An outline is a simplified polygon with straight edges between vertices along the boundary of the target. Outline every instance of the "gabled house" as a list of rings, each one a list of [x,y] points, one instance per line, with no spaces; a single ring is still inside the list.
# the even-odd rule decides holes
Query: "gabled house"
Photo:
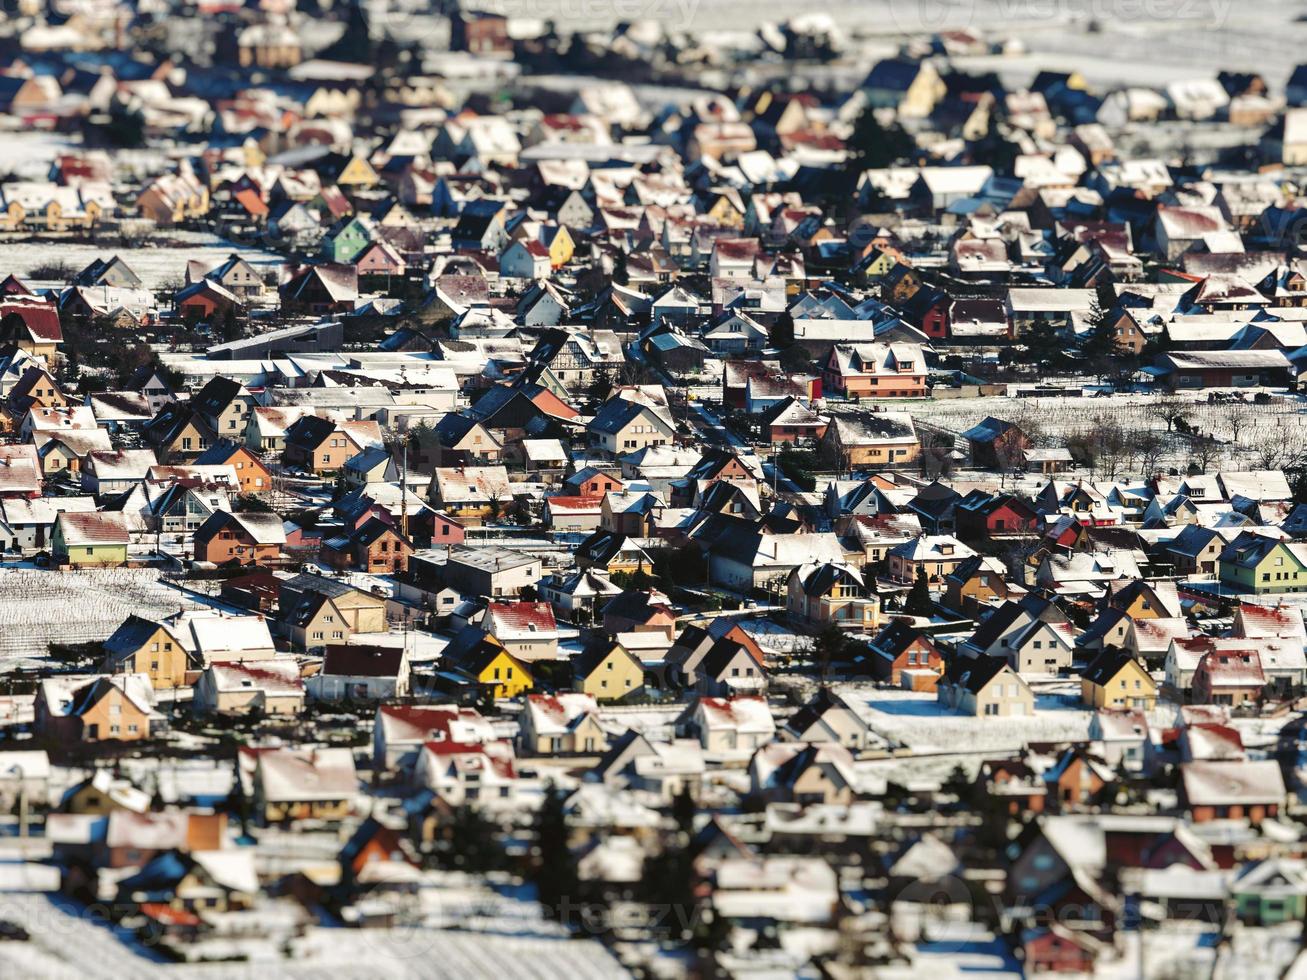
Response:
[[[252,512],[232,512],[219,510],[214,512],[194,533],[193,550],[196,560],[222,565],[233,563],[243,565],[263,565],[280,560],[286,541],[286,534],[280,517],[275,514]]]
[[[586,693],[563,692],[556,694],[529,694],[526,699],[519,738],[522,750],[530,754],[545,755],[606,752],[609,746],[609,737],[599,720],[598,705],[595,697]]]
[[[776,733],[776,726],[766,699],[760,696],[741,695],[730,697],[715,697],[701,696],[685,708],[675,722],[677,736],[697,738],[703,749],[711,753],[752,752],[769,743]]]
[[[494,698],[513,698],[530,691],[534,685],[533,675],[528,665],[510,653],[499,641],[476,626],[468,626],[458,633],[443,653],[443,659],[473,679],[476,684]]]
[[[341,569],[353,569],[376,574],[400,573],[407,569],[409,557],[414,549],[411,539],[404,535],[391,521],[373,515],[344,535],[332,537],[323,542],[323,560],[333,567]]]
[[[1144,665],[1128,653],[1106,648],[1088,663],[1081,676],[1081,699],[1086,705],[1096,708],[1133,708],[1151,710],[1156,706],[1157,686]]]
[[[573,660],[573,672],[575,684],[582,692],[601,702],[619,701],[627,697],[638,696],[644,692],[644,672],[643,665],[639,658],[620,642],[599,642]]]
[[[111,740],[130,741],[146,739],[150,737],[150,717],[153,710],[153,690],[147,677],[140,674],[117,674],[110,676],[62,676],[43,679],[38,685],[35,699],[33,727],[38,736],[68,742]]]
[[[1030,717],[1034,712],[1034,695],[1028,684],[1002,657],[955,657],[937,684],[938,701],[950,709],[961,713],[979,716]]]
[[[1222,585],[1238,593],[1259,595],[1302,591],[1307,588],[1307,558],[1298,543],[1282,541],[1252,532],[1244,532],[1228,544],[1220,553],[1217,560],[1219,579]]]
[[[291,658],[248,662],[213,662],[206,668],[195,682],[192,710],[203,713],[234,714],[258,712],[264,715],[280,715],[295,716],[304,709],[305,689],[298,664]]]
[[[875,595],[867,596],[867,587],[861,570],[844,563],[825,562],[804,564],[791,571],[786,584],[786,609],[791,618],[817,625],[833,624],[839,627],[864,631],[879,627],[879,602]]]
[[[411,695],[410,665],[407,651],[401,646],[380,646],[364,644],[336,644],[326,645],[320,669],[306,680],[306,689],[311,697],[322,702],[357,701],[377,701],[404,698]]]
[[[75,567],[116,566],[127,564],[130,538],[124,515],[119,512],[101,512],[75,513],[63,512],[55,519],[51,541],[51,554],[55,564]]]
[[[296,420],[286,431],[283,456],[287,465],[301,468],[316,474],[339,472],[347,461],[366,449],[381,446],[383,441],[379,425],[374,421],[361,421],[339,422],[313,415],[305,415]]]
[[[1256,650],[1213,650],[1202,655],[1192,676],[1192,695],[1195,703],[1237,706],[1260,703],[1267,682],[1260,655]]]
[[[194,461],[196,465],[229,465],[236,471],[240,492],[246,494],[269,492],[272,488],[272,479],[271,472],[258,456],[243,444],[223,439],[216,442],[198,456]]]
[[[870,654],[866,659],[866,665],[876,680],[896,686],[907,686],[914,690],[933,690],[944,667],[944,659],[939,649],[929,636],[904,619],[896,619],[875,635],[869,643]]]
[[[835,743],[851,750],[861,751],[877,743],[877,738],[865,722],[843,696],[826,687],[821,687],[816,695],[787,720],[780,733],[786,740],[804,743]]]

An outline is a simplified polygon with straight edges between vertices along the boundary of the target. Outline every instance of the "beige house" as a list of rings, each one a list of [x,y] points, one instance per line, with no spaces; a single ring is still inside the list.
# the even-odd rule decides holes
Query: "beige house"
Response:
[[[282,632],[293,645],[305,650],[322,650],[330,644],[342,644],[352,635],[386,632],[388,628],[385,599],[336,580],[314,575],[299,575],[282,583],[280,603]]]
[[[587,427],[590,445],[595,448],[616,455],[626,454],[651,446],[670,444],[675,437],[675,429],[668,420],[650,407],[620,398],[612,398],[602,407]]]
[[[194,687],[193,710],[202,713],[236,714],[257,711],[272,715],[296,715],[304,708],[305,691],[298,665],[292,658],[244,662],[213,663],[201,674]]]
[[[865,596],[866,587],[861,571],[847,564],[826,562],[805,564],[791,571],[787,583],[786,608],[792,618],[820,625],[834,624],[849,629],[871,630],[879,627],[879,603],[877,598]]]
[[[486,632],[497,639],[505,649],[515,657],[524,661],[549,660],[556,659],[558,654],[558,630],[552,607],[547,601],[523,601],[491,602],[488,606],[481,625]]]
[[[138,673],[146,675],[155,689],[181,687],[185,685],[188,656],[185,645],[162,624],[140,617],[132,615],[104,642],[105,658],[103,669],[108,673]]]
[[[1003,658],[982,655],[974,657],[960,656],[954,659],[945,675],[940,680],[937,687],[938,700],[952,710],[976,716],[1031,717],[1034,711],[1034,698],[1032,690],[1023,678],[1013,670]]]
[[[531,694],[527,696],[526,710],[521,717],[521,744],[525,752],[541,755],[564,753],[602,753],[608,749],[608,737],[598,721],[598,706],[595,697],[582,693],[565,692],[557,694]]]
[[[358,780],[351,748],[289,747],[265,749],[242,749],[239,758],[243,788],[248,781],[249,795],[262,822],[269,824],[305,819],[338,821],[348,817],[358,793]]]

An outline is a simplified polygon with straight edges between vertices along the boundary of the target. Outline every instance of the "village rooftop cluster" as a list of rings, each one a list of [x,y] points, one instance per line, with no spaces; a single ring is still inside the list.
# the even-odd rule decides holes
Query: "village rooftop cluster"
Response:
[[[640,20],[580,31],[454,5],[433,13],[390,4],[14,2],[0,29],[0,973],[33,976],[244,970],[284,975],[891,978],[959,975],[1288,976],[1307,973],[1307,404],[1299,387],[1307,366],[1307,66],[1286,78],[1206,67],[1167,85],[1104,85],[1051,63],[1013,82],[1021,41],[980,28],[895,37],[876,54],[817,13],[703,37]]]

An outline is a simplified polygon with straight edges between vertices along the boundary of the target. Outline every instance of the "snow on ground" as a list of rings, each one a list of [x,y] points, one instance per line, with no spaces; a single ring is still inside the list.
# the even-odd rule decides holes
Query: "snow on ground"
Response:
[[[184,608],[202,608],[185,594],[165,583],[154,569],[112,568],[57,572],[42,569],[4,568],[0,570],[0,663],[11,667],[31,663],[47,655],[49,643],[77,643],[103,641],[130,615],[161,618]]]
[[[1106,398],[1088,397],[1015,399],[1002,396],[976,398],[913,401],[907,409],[914,418],[960,434],[989,415],[1010,420],[1034,419],[1040,429],[1041,445],[1058,447],[1070,436],[1091,431],[1100,423],[1115,423],[1127,431],[1152,431],[1162,436],[1167,446],[1162,465],[1184,467],[1193,457],[1189,439],[1175,432],[1167,433],[1166,422],[1156,413],[1161,397],[1149,394],[1123,394]],[[1180,396],[1185,400],[1184,419],[1196,430],[1213,435],[1221,444],[1218,458],[1210,468],[1260,469],[1257,449],[1264,436],[1274,435],[1286,428],[1297,433],[1299,440],[1307,440],[1307,404],[1297,397],[1277,397],[1269,404],[1257,405],[1242,403],[1242,409],[1232,409],[1228,404],[1194,400],[1192,396]],[[1245,416],[1236,445],[1231,420],[1238,415]],[[1134,461],[1127,460],[1122,472],[1136,471],[1142,462],[1136,457]]]
[[[956,714],[940,704],[935,694],[891,689],[879,689],[860,686],[842,686],[840,692],[876,733],[920,753],[975,751],[993,752],[1018,750],[1027,743],[1085,740],[1093,713],[1060,694],[1039,694],[1036,698],[1036,714],[1031,717],[979,717]]]
[[[434,980],[438,978],[545,978],[549,980],[580,980],[626,976],[625,971],[597,941],[420,928],[380,930],[314,929],[298,943],[294,959],[255,963],[175,964],[162,962],[138,945],[117,937],[85,909],[56,895],[13,892],[0,894],[0,918],[22,925],[31,934],[30,942],[0,942],[0,976],[110,980],[126,976],[153,980],[167,978],[316,978],[323,976],[377,980]]]
[[[1020,967],[1001,940],[974,923],[958,923],[947,926],[935,925],[930,938],[917,943],[909,949],[910,965],[885,967],[877,974],[889,980],[896,980],[921,977],[946,978],[1018,978],[1022,975]]]
[[[62,134],[30,130],[21,132],[4,132],[0,137],[4,144],[3,164],[0,170],[12,174],[16,179],[29,180],[46,180],[55,156],[76,148],[66,135]]]
[[[272,976],[316,978],[327,972],[335,978],[381,978],[399,980],[439,980],[451,978],[540,978],[544,980],[605,980],[629,975],[598,941],[523,937],[503,934],[448,931],[423,927],[410,930],[315,930],[298,946],[294,963],[277,964],[270,972]],[[210,975],[222,976],[220,969]]]
[[[55,261],[69,264],[79,271],[98,257],[120,254],[140,277],[146,287],[153,290],[181,281],[187,261],[200,260],[211,266],[219,265],[233,252],[239,250],[242,256],[262,273],[274,272],[285,261],[273,252],[243,245],[239,247],[215,235],[196,233],[176,236],[186,244],[127,248],[59,241],[5,243],[1,247],[6,258],[6,267],[34,288],[52,288],[64,284],[30,277],[30,270]],[[173,237],[170,232],[162,232],[169,238]]]

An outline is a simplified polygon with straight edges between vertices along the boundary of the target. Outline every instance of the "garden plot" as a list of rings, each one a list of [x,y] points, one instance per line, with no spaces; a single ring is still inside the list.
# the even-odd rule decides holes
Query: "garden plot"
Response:
[[[10,668],[28,665],[46,656],[52,643],[68,644],[104,641],[130,614],[161,618],[184,608],[200,608],[199,604],[161,580],[157,572],[150,569],[95,569],[61,572],[38,569],[12,568],[0,570],[0,664]]]
[[[1250,402],[1214,403],[1182,395],[1175,399],[1149,394],[1126,394],[1107,397],[1035,398],[990,397],[913,402],[908,410],[915,419],[959,434],[990,415],[1035,429],[1039,446],[1060,447],[1069,439],[1112,425],[1126,433],[1153,432],[1163,441],[1158,466],[1182,469],[1203,455],[1195,439],[1167,425],[1168,408],[1177,402],[1186,426],[1215,440],[1205,467],[1209,473],[1222,469],[1275,469],[1289,464],[1307,442],[1307,405],[1297,397],[1276,396],[1270,404],[1257,405]],[[1116,476],[1139,475],[1143,464],[1142,454],[1124,450]],[[1099,478],[1106,478],[1100,465]]]
[[[33,278],[30,271],[55,262],[66,264],[79,271],[97,258],[119,254],[140,277],[145,287],[154,291],[169,285],[181,284],[188,260],[202,261],[208,266],[217,266],[228,258],[238,246],[211,234],[190,233],[177,236],[178,244],[132,248],[63,242],[27,242],[5,243],[4,248],[8,269],[33,287],[56,287],[64,284]],[[262,274],[276,271],[284,260],[273,252],[241,245],[240,254]]]
[[[850,705],[877,734],[920,753],[1013,752],[1032,742],[1084,741],[1087,737],[1092,712],[1078,705],[1070,705],[1060,694],[1037,695],[1035,716],[1029,717],[979,717],[956,714],[940,704],[934,694],[899,690],[851,686],[840,690]]]

